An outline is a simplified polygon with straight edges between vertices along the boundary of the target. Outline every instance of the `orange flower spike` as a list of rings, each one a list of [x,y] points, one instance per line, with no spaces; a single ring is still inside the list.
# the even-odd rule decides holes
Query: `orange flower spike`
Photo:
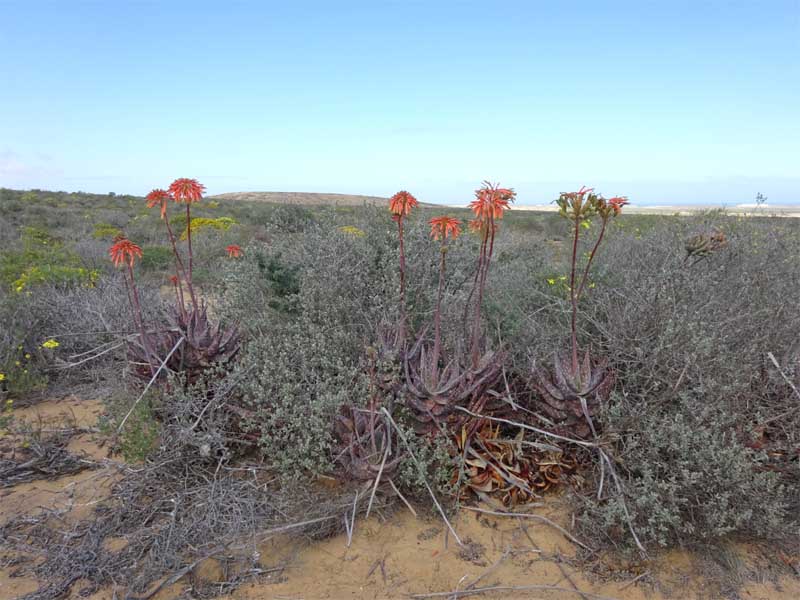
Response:
[[[510,207],[509,204],[514,201],[516,194],[511,188],[502,188],[497,184],[492,184],[489,182],[484,182],[483,186],[475,192],[476,199],[470,203],[470,208],[478,219],[485,220],[491,219],[496,220],[502,219],[504,211]]]
[[[435,240],[443,239],[445,240],[449,237],[455,239],[460,234],[461,221],[452,217],[446,216],[442,216],[430,219],[429,223],[431,227],[431,237]]]
[[[244,254],[240,246],[236,244],[227,245],[226,249],[229,258],[239,258]]]
[[[395,215],[401,217],[408,215],[412,209],[418,205],[418,201],[413,195],[403,189],[392,196],[389,201],[389,210]]]
[[[154,189],[146,196],[147,208],[151,208],[159,204],[162,221],[166,217],[167,201],[172,198],[169,193],[161,189]]]
[[[480,218],[476,218],[468,221],[468,226],[471,231],[475,233],[480,233],[483,229],[484,225],[484,221]]]
[[[179,178],[172,182],[168,189],[169,194],[177,202],[184,202],[188,204],[201,200],[206,188],[195,179],[183,178]]]
[[[127,262],[132,269],[136,257],[142,258],[143,254],[140,247],[126,238],[120,238],[109,249],[109,254],[114,265],[117,266]]]
[[[614,212],[615,215],[619,215],[622,211],[622,207],[629,204],[627,197],[623,196],[619,197],[614,197],[606,201]]]

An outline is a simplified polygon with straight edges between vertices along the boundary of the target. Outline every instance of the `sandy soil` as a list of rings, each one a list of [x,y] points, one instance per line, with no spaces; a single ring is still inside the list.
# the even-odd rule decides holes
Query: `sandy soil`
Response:
[[[357,523],[350,547],[344,535],[321,541],[275,539],[254,549],[262,568],[268,571],[258,582],[246,583],[224,598],[289,600],[406,598],[433,593],[433,598],[453,596],[447,592],[496,587],[479,598],[536,598],[548,600],[614,598],[621,600],[722,597],[718,586],[713,584],[703,561],[685,552],[672,552],[648,561],[627,562],[607,556],[580,565],[575,558],[577,548],[552,526],[535,521],[492,517],[463,510],[453,523],[464,544],[461,548],[436,516],[416,518],[405,508],[383,521],[377,516]],[[25,483],[0,492],[0,523],[16,515],[63,509],[65,519],[86,518],[107,492],[117,470],[101,468],[53,480]],[[749,579],[737,592],[742,600],[800,598],[800,579],[774,576],[756,547],[738,546],[737,557]],[[15,411],[15,418],[47,427],[59,427],[67,419],[73,426],[92,427],[103,410],[101,402],[66,398]],[[153,596],[158,600],[191,597],[190,590],[196,581],[213,582],[220,580],[223,566],[208,559],[187,576]],[[15,598],[38,589],[39,582],[25,577],[14,577],[12,566],[0,570],[0,599]],[[100,435],[88,432],[72,438],[70,449],[100,461],[108,456]],[[537,513],[563,523],[564,513],[556,497]],[[106,588],[88,597],[98,600],[113,600],[114,590]],[[81,582],[74,586],[70,597],[80,598]],[[3,452],[13,452],[6,439],[2,444]]]

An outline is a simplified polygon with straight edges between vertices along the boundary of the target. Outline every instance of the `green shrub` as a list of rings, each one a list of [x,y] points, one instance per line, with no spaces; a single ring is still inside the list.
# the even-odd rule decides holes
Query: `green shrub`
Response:
[[[72,286],[68,287],[46,283],[33,287],[24,293],[0,293],[0,371],[7,376],[10,389],[19,397],[42,389],[46,384],[71,381],[81,383],[103,380],[98,371],[109,367],[124,357],[124,350],[112,348],[118,343],[120,331],[127,331],[130,317],[128,295],[120,275],[101,277],[95,287]],[[157,288],[142,286],[139,291],[143,302],[155,311],[160,310],[161,302]],[[96,358],[82,363],[79,368],[53,369],[55,361],[74,362],[87,358],[102,350],[109,350]],[[56,348],[46,348],[42,345],[51,338],[59,342]]]
[[[123,430],[120,435],[119,444],[120,452],[125,460],[130,463],[143,462],[156,446],[159,438],[160,426],[156,419],[149,401],[144,398],[135,408],[126,422]]]
[[[334,416],[344,403],[353,403],[362,406],[367,398],[366,378],[351,353],[342,350],[348,345],[341,335],[327,330],[333,323],[317,322],[302,318],[284,325],[272,324],[268,335],[250,342],[239,360],[237,372],[247,372],[240,385],[245,404],[254,414],[247,424],[248,429],[258,433],[261,450],[268,463],[284,476],[296,477],[305,472],[328,473],[333,469],[332,456],[333,443],[332,428]]]
[[[84,266],[77,254],[65,247],[61,240],[47,231],[40,228],[26,226],[21,229],[22,249],[13,249],[0,252],[0,281],[13,291],[19,293],[37,285],[50,284],[64,286],[77,285],[94,286],[100,273]]]
[[[142,247],[143,255],[140,263],[142,270],[150,272],[160,272],[169,269],[173,264],[175,260],[171,248],[165,246],[149,245]]]
[[[46,264],[41,266],[37,265],[26,268],[12,284],[14,291],[21,292],[33,286],[48,283],[62,286],[77,285],[92,287],[96,284],[99,274],[96,270],[90,270],[83,267],[77,267]]]
[[[260,222],[260,224],[266,225],[287,233],[301,233],[314,224],[317,219],[317,217],[312,209],[301,205],[283,204],[271,206],[270,210]]]
[[[786,532],[787,496],[778,474],[766,470],[766,456],[750,450],[735,436],[731,421],[704,412],[699,406],[705,401],[701,398],[680,400],[676,398],[674,406],[662,413],[651,410],[641,412],[632,428],[625,433],[618,459],[625,469],[626,502],[636,532],[645,544],[695,546],[718,540],[730,534],[746,534],[761,538],[781,538]],[[629,544],[626,519],[619,497],[613,495],[603,502],[590,502],[585,509],[583,527],[592,538],[602,531],[617,543]],[[625,411],[618,408],[609,418],[612,424],[623,418]]]
[[[96,223],[93,227],[93,231],[92,235],[95,239],[104,240],[112,240],[116,237],[122,234],[122,230],[108,223]]]
[[[0,382],[0,437],[4,434],[13,422],[13,399],[6,399],[6,395],[2,388],[2,382]]]
[[[413,457],[406,452],[399,466],[397,478],[397,482],[401,488],[406,490],[410,496],[424,502],[429,500],[428,492],[425,486],[427,482],[439,498],[455,497],[457,493],[457,487],[453,475],[457,471],[459,456],[453,456],[453,443],[440,434],[431,438],[416,436],[412,427],[399,425],[404,431],[406,439],[413,444]],[[399,420],[402,423],[407,420],[401,416]]]
[[[32,353],[25,350],[24,346],[20,344],[14,349],[10,349],[3,353],[3,357],[0,366],[0,399],[6,396],[10,398],[21,398],[45,388],[47,383],[47,377],[41,368],[41,364]]]

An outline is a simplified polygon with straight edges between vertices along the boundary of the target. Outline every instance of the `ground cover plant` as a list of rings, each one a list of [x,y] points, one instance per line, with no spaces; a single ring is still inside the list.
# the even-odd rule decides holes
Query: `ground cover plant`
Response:
[[[223,552],[241,565],[230,585],[264,572],[251,558],[252,540],[275,531],[320,535],[353,528],[358,516],[398,506],[432,510],[446,522],[465,503],[496,512],[519,511],[557,490],[568,498],[576,535],[586,547],[646,555],[674,546],[708,546],[739,537],[789,543],[800,511],[800,305],[794,301],[800,269],[800,227],[795,219],[745,218],[714,211],[691,217],[626,215],[627,200],[583,188],[556,198],[558,213],[509,212],[515,191],[486,181],[467,210],[425,206],[405,190],[378,206],[315,208],[208,200],[197,180],[179,178],[166,190],[154,190],[146,198],[0,190],[0,322],[0,381],[3,428],[13,427],[13,407],[59,389],[81,390],[108,399],[108,436],[143,464],[120,466],[120,480],[90,520],[75,525],[65,542],[57,533],[58,514],[11,522],[2,527],[5,548],[34,556],[29,569],[51,582],[32,598],[59,597],[80,577],[102,587],[110,578],[139,595],[208,556]],[[34,471],[4,462],[2,484],[76,468],[60,439],[39,441],[29,454],[54,468]],[[106,539],[123,535],[132,540],[121,551],[97,552]],[[137,570],[124,567],[134,555],[147,557]],[[323,485],[337,480],[335,495]]]

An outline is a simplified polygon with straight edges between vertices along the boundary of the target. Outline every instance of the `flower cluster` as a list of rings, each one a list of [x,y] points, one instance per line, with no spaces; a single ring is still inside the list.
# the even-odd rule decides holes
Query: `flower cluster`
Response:
[[[401,218],[406,216],[410,213],[412,209],[418,205],[417,199],[411,194],[405,190],[401,190],[392,196],[389,201],[389,208],[391,213],[397,217]]]
[[[473,228],[480,229],[480,225],[502,219],[504,211],[510,208],[510,204],[514,201],[516,194],[513,189],[507,188],[501,188],[499,184],[495,184],[485,181],[480,189],[475,192],[476,199],[471,202],[469,206],[475,215]]]
[[[583,186],[578,191],[562,193],[556,201],[561,216],[570,221],[573,235],[570,276],[568,284],[563,277],[547,279],[547,283],[552,286],[559,282],[567,286],[571,307],[570,337],[571,347],[568,357],[556,353],[552,374],[543,368],[535,369],[532,387],[537,390],[542,401],[541,410],[555,423],[572,435],[583,437],[597,434],[592,417],[609,395],[614,381],[614,375],[606,360],[593,358],[587,350],[580,360],[577,330],[579,301],[586,287],[593,288],[594,284],[588,282],[591,265],[602,242],[610,218],[618,216],[628,201],[626,197],[619,196],[607,199],[590,188]],[[589,229],[591,218],[598,215],[602,221],[600,231],[583,267],[579,268],[578,261],[579,257],[578,248],[581,229]]]
[[[202,200],[205,187],[195,179],[178,178],[166,189],[153,189],[146,197],[147,208],[159,207],[175,259],[175,273],[169,278],[175,292],[176,303],[172,316],[172,327],[161,328],[161,333],[149,331],[143,314],[133,270],[136,260],[143,257],[142,248],[122,235],[117,236],[108,252],[114,265],[127,267],[125,276],[135,324],[139,331],[139,339],[128,346],[135,364],[146,366],[149,372],[139,375],[155,378],[161,368],[157,369],[163,359],[168,362],[168,367],[184,370],[195,368],[201,370],[214,362],[231,359],[238,349],[238,334],[235,329],[224,331],[208,319],[205,306],[198,301],[192,278],[193,264],[192,231],[203,224],[225,230],[235,221],[224,217],[216,219],[191,219],[191,205]],[[186,206],[186,230],[179,238],[172,230],[168,213],[169,201]],[[229,258],[239,258],[244,254],[239,245],[231,244],[225,248]],[[185,239],[187,243],[185,257],[177,245]],[[172,339],[176,331],[179,338]],[[186,291],[190,302],[187,306]]]
[[[189,204],[200,201],[206,188],[196,180],[188,178],[178,178],[169,186],[168,191],[175,202]]]
[[[126,262],[131,269],[134,265],[135,259],[143,257],[142,248],[123,236],[119,236],[109,250],[109,254],[114,265],[118,267]]]
[[[430,219],[429,223],[431,227],[431,237],[435,240],[445,240],[449,237],[455,239],[460,234],[461,221],[455,218],[447,216],[443,216]]]
[[[577,192],[563,192],[555,202],[559,208],[559,215],[572,221],[576,220],[585,222],[593,216],[598,215],[605,220],[612,216],[618,216],[622,210],[629,202],[625,196],[617,196],[607,199],[595,192],[594,188],[589,188],[582,186]]]
[[[165,219],[167,211],[167,201],[174,198],[166,191],[162,189],[154,189],[146,196],[147,208],[152,208],[159,205],[160,209],[161,219]]]

